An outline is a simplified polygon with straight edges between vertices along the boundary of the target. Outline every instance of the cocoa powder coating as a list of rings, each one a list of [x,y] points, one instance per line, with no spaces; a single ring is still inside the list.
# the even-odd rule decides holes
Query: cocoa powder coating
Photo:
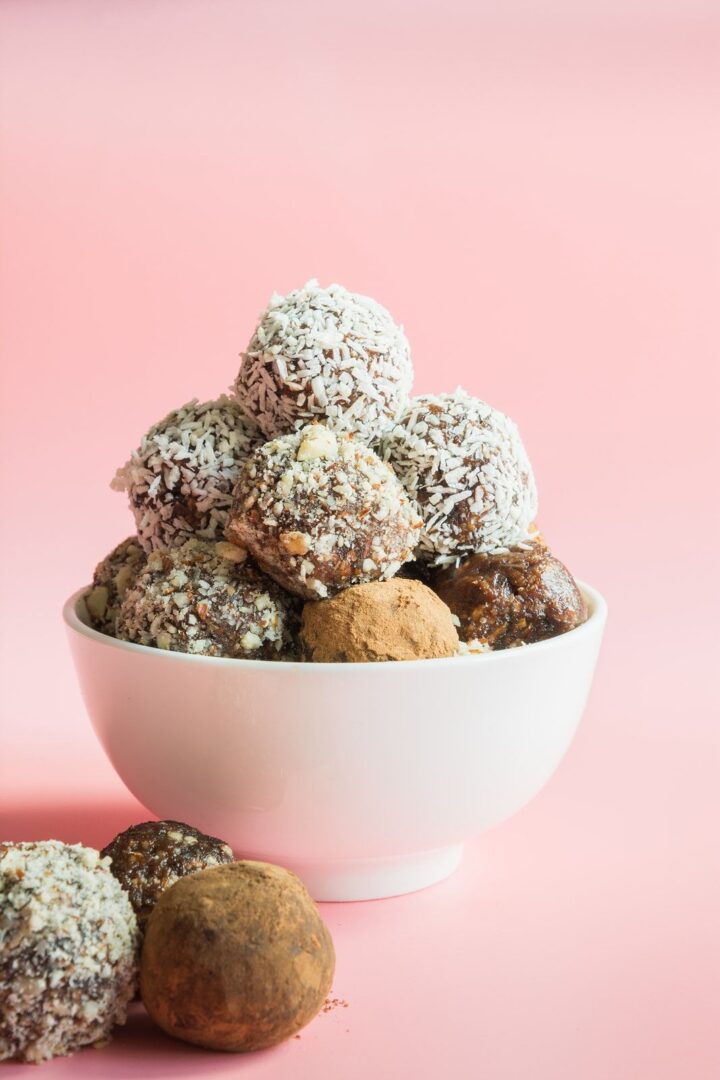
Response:
[[[222,1051],[250,1051],[270,1047],[294,1035],[320,1011],[331,987],[335,964],[334,943],[302,881],[285,869],[261,862],[241,861],[198,872],[182,879],[161,895],[147,925],[141,968],[141,990],[144,1003],[153,1020],[171,1036],[201,1046]]]
[[[355,662],[400,661],[451,656],[456,653],[460,641],[449,608],[435,593],[418,580],[396,578],[389,581],[358,585],[347,589],[331,599],[307,603],[303,610],[300,640],[305,659],[316,662]]]

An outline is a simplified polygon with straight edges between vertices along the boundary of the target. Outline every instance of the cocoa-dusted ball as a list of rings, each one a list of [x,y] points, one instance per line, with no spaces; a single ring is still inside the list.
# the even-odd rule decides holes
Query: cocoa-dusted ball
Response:
[[[288,870],[262,862],[242,861],[200,872],[180,880],[161,896],[148,923],[141,965],[141,993],[150,1016],[171,1036],[208,1048],[227,1051],[248,1051],[271,1047],[295,1034],[318,1013],[331,986],[335,963],[333,941],[303,883]]]
[[[111,858],[111,871],[127,893],[138,920],[139,927],[143,930],[161,894],[182,877],[210,867],[232,862],[235,857],[229,845],[220,839],[207,835],[188,825],[176,821],[166,820],[144,822],[132,826],[118,835],[102,850],[102,855]]]
[[[244,463],[237,482],[226,533],[229,540],[247,548],[264,571],[290,592],[311,599],[329,596],[353,584],[392,577],[412,555],[422,523],[414,507],[391,468],[352,435],[334,432],[322,424],[311,424],[299,431],[273,440],[256,449]]]
[[[417,579],[396,578],[390,581],[358,585],[343,591],[331,599],[307,603],[303,610],[300,637],[301,648],[306,659],[315,663],[401,661],[447,657],[455,654],[459,646],[458,636],[450,610],[433,591]]]
[[[516,549],[503,553],[471,556],[457,568],[441,572],[432,585],[459,621],[461,639],[466,642],[479,641],[497,650],[538,641],[566,632],[583,623],[587,617],[585,601],[572,576],[565,566],[549,552],[542,542],[536,541],[524,549]]]

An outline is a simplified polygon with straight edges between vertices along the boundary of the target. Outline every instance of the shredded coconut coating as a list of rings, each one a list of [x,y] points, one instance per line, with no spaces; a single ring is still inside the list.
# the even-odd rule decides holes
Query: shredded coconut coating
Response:
[[[402,329],[384,308],[371,298],[348,292],[344,287],[334,284],[322,289],[314,279],[285,297],[274,293],[246,350],[235,386],[236,397],[247,418],[257,423],[268,439],[297,429],[316,419],[336,430],[354,431],[362,442],[373,443],[390,429],[406,404],[414,380],[409,344]]]
[[[422,524],[416,510],[391,468],[350,433],[337,433],[320,424],[310,424],[298,432],[275,439],[256,449],[244,464],[237,483],[226,533],[229,539],[248,548],[262,568],[289,591],[310,599],[325,598],[350,585],[391,578],[412,555]]]
[[[145,564],[146,554],[136,537],[128,537],[114,548],[112,552],[96,566],[93,578],[93,583],[83,596],[88,621],[96,630],[115,637],[116,621],[120,605],[127,589],[133,584]]]
[[[425,521],[415,558],[435,566],[452,565],[469,553],[501,551],[528,540],[529,528],[537,512],[537,493],[532,469],[515,424],[508,417],[458,387],[456,393],[412,398],[402,417],[380,446],[383,458],[392,464],[405,488],[418,505]]]
[[[108,869],[111,862],[94,849],[52,841],[37,843],[0,844],[0,1060],[13,1059],[36,1062],[71,1053],[82,1046],[107,1042],[114,1025],[125,1023],[127,1005],[134,995],[137,977],[138,925],[129,899]]]
[[[246,552],[231,543],[189,540],[182,547],[165,552],[157,551],[148,557],[147,567],[124,597],[117,622],[117,636],[124,640],[163,649],[200,655],[258,659],[278,659],[292,651],[293,629],[295,617],[294,602],[256,567],[246,560]]]
[[[203,403],[194,400],[170,413],[148,431],[128,462],[118,471],[111,485],[114,490],[127,492],[136,523],[139,541],[147,552],[179,546],[192,536],[210,540],[222,538],[233,489],[240,465],[246,456],[262,439],[259,431],[241,412],[237,404],[225,395],[216,400]]]

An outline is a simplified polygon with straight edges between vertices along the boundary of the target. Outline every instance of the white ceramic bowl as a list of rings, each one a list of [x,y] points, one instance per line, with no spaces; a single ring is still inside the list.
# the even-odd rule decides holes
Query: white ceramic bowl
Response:
[[[590,686],[606,618],[606,604],[595,590],[582,585],[591,612],[586,624],[562,636],[513,650],[450,659],[368,664],[308,664],[208,658],[164,651],[115,640],[85,626],[76,609],[82,590],[66,601],[64,617],[85,703],[96,733],[117,772],[134,795],[156,816],[184,821],[228,841],[241,856],[282,864],[297,872],[317,900],[353,900],[384,897],[422,888],[449,875],[460,862],[463,841],[515,813],[543,787],[563,756],[578,725]]]

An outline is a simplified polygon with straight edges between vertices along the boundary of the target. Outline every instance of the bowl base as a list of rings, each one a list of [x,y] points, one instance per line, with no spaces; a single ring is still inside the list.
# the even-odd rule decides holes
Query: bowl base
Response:
[[[297,862],[285,859],[276,860],[299,876],[315,900],[344,902],[380,899],[417,891],[437,883],[450,876],[458,866],[462,858],[463,844],[457,844],[446,848],[399,857],[392,856],[380,859],[342,860],[327,862]]]

